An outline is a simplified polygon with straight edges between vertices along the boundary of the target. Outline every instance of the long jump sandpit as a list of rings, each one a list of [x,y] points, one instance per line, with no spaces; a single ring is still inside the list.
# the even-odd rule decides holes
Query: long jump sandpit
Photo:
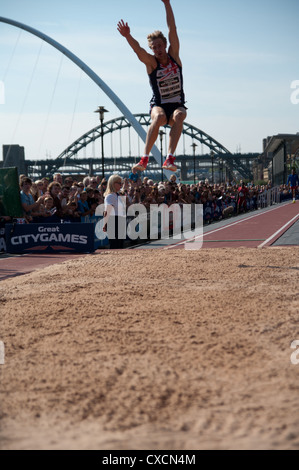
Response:
[[[299,291],[298,287],[299,247],[231,248],[188,250],[143,250],[107,251],[85,256],[41,269],[25,275],[4,280],[0,284],[1,329],[0,339],[5,346],[5,364],[0,365],[0,449],[144,449],[299,449],[299,352],[291,348],[292,341],[299,340]]]

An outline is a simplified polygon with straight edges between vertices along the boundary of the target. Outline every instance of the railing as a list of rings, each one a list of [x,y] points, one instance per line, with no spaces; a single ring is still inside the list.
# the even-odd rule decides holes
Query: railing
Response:
[[[259,194],[258,199],[258,208],[263,208],[267,207],[280,203],[280,194],[279,185],[264,191],[263,193]]]

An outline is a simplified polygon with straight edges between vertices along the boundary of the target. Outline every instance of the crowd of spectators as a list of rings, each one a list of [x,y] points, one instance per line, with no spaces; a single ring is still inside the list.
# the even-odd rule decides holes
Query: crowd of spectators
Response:
[[[97,206],[103,202],[107,183],[105,179],[101,181],[98,177],[86,177],[79,181],[75,180],[71,177],[64,177],[59,173],[54,175],[52,182],[47,178],[43,178],[34,182],[29,178],[24,175],[20,175],[20,189],[21,201],[24,212],[24,223],[32,223],[81,222],[86,218],[94,216]]]
[[[126,197],[127,206],[141,202],[148,210],[151,204],[197,204],[203,204],[204,223],[206,224],[249,211],[257,210],[262,197],[271,187],[271,183],[264,185],[255,185],[251,183],[237,182],[217,184],[212,184],[207,179],[196,184],[178,182],[176,176],[172,175],[170,180],[156,182],[146,176],[141,178],[137,172],[132,172],[128,178],[123,178],[123,183],[120,194]],[[22,223],[32,223],[83,222],[93,218],[98,205],[104,203],[104,197],[108,181],[98,176],[81,178],[77,180],[69,176],[64,177],[60,173],[56,173],[52,180],[45,178],[33,181],[25,175],[20,175],[20,187],[21,201],[24,212]],[[291,190],[287,185],[282,185],[279,189],[279,202],[292,197]]]
[[[132,172],[128,178],[124,178],[120,194],[126,197],[127,206],[141,202],[148,210],[151,204],[198,204],[203,204],[204,223],[209,223],[241,213],[258,209],[260,197],[272,187],[270,182],[266,185],[255,185],[251,183],[238,182],[215,184],[211,184],[207,179],[196,184],[189,184],[178,182],[176,176],[172,175],[170,180],[156,182],[146,176],[141,178],[137,172]],[[58,172],[51,182],[47,177],[34,182],[22,174],[20,178],[21,199],[24,211],[24,219],[28,222],[81,222],[94,215],[98,205],[103,203],[108,180],[97,177],[86,177],[81,180],[76,180],[69,176],[65,178]],[[280,201],[290,198],[291,192],[289,187],[282,185],[279,189]]]

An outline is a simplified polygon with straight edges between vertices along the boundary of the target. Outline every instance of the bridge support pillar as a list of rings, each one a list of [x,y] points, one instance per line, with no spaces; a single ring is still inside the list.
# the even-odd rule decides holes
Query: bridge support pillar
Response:
[[[187,179],[187,162],[183,161],[181,163],[181,173],[180,178],[182,181],[186,181]]]

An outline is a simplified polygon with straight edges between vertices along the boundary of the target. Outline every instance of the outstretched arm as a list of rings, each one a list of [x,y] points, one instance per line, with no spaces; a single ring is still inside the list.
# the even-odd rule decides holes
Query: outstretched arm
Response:
[[[179,54],[179,49],[180,47],[174,15],[170,2],[170,0],[161,0],[164,4],[166,12],[166,18],[169,31],[169,41],[170,45],[169,50],[170,55],[181,65],[180,63]]]
[[[144,63],[147,67],[148,69],[153,66],[155,67],[155,62],[153,56],[148,53],[147,53],[145,49],[141,47],[137,40],[133,38],[130,32],[130,28],[127,23],[126,23],[122,20],[118,22],[117,28],[118,30],[123,37],[125,37],[128,43],[134,51],[138,57],[140,61]]]

